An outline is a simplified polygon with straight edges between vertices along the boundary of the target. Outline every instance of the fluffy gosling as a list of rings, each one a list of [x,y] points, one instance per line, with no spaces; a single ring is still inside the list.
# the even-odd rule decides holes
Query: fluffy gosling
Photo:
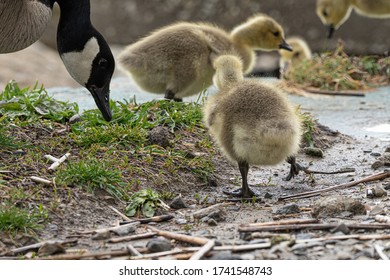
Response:
[[[243,61],[243,68],[245,73],[250,72],[254,66],[255,50],[261,50],[268,51],[283,48],[291,51],[290,46],[285,42],[283,28],[274,20],[265,14],[258,14],[232,30],[230,34],[215,25],[204,23],[193,23],[181,22],[164,27],[154,32],[150,35],[129,46],[119,55],[118,59],[121,69],[129,73],[138,86],[146,91],[159,94],[165,94],[165,98],[180,101],[184,97],[195,95],[209,87],[212,83],[212,78],[215,71],[212,65],[213,60],[221,54],[236,52]]]
[[[353,8],[356,12],[364,16],[370,17],[381,18],[385,18],[390,17],[390,0],[317,0],[316,12],[319,17],[323,23],[328,29],[328,38],[331,38],[335,30],[337,30],[349,17]]]
[[[292,47],[293,51],[279,50],[280,57],[279,62],[281,77],[287,76],[289,71],[304,60],[308,60],[312,58],[312,53],[306,41],[301,38],[297,37],[290,37],[285,41]]]
[[[238,57],[231,55],[222,55],[213,62],[216,71],[213,80],[218,89],[216,94],[208,98],[203,109],[204,115],[204,122],[210,133],[222,151],[230,161],[237,162],[242,178],[242,186],[239,190],[225,193],[246,198],[250,198],[257,195],[248,187],[247,177],[250,165],[275,165],[286,159],[291,164],[290,175],[285,179],[289,180],[300,171],[300,166],[295,163],[294,155],[298,152],[301,136],[301,123],[292,106],[284,95],[274,88],[263,84],[257,81],[244,80],[243,73],[243,63]]]

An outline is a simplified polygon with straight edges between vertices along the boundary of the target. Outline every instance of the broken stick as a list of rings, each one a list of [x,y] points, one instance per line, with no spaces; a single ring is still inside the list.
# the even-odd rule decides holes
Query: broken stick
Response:
[[[192,260],[199,260],[212,249],[215,245],[215,240],[210,240],[202,247],[201,248],[199,251],[192,255],[193,256],[189,259]]]
[[[148,228],[154,231],[160,236],[161,236],[177,240],[177,241],[186,242],[191,244],[200,245],[202,246],[209,242],[209,239],[201,237],[195,237],[182,234],[179,234],[166,231],[160,230],[151,226],[148,226]]]
[[[316,196],[326,192],[329,192],[338,189],[343,189],[355,186],[361,183],[365,183],[380,180],[386,179],[386,178],[390,177],[390,171],[385,171],[383,172],[368,176],[359,180],[333,186],[319,190],[306,192],[298,194],[285,196],[280,197],[279,200],[293,199],[302,198],[306,198]]]

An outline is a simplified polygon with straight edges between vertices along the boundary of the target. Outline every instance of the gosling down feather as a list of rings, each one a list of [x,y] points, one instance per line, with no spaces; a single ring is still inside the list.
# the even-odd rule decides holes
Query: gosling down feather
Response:
[[[280,57],[279,61],[279,65],[282,77],[287,76],[289,71],[297,65],[305,60],[310,60],[312,57],[312,53],[306,41],[301,38],[297,37],[291,37],[287,38],[286,42],[292,47],[292,51],[279,50]]]
[[[299,172],[299,167],[295,162],[295,155],[299,148],[301,133],[301,124],[299,118],[285,96],[276,89],[256,81],[244,80],[243,73],[243,64],[238,57],[230,55],[222,55],[213,62],[216,72],[213,80],[218,89],[216,94],[208,98],[203,108],[205,125],[221,150],[230,161],[237,162],[242,178],[242,187],[237,191],[226,193],[247,198],[255,196],[254,192],[249,188],[247,180],[249,165],[262,165],[266,166],[275,165],[287,159],[291,164],[291,168],[288,180]]]
[[[115,62],[109,46],[103,37],[93,26],[90,20],[90,0],[0,0],[0,53],[6,53],[15,52],[23,49],[34,43],[41,37],[51,18],[53,5],[57,2],[61,11],[57,34],[57,44],[59,54],[65,66],[73,79],[89,90],[93,97],[97,106],[106,120],[109,121],[112,117],[109,105],[109,99],[110,83],[115,66]]]
[[[212,83],[212,78],[215,71],[211,62],[219,55],[225,53],[235,53],[242,59],[245,74],[250,72],[254,66],[255,50],[263,50],[268,51],[283,48],[288,50],[292,48],[284,41],[284,32],[281,26],[274,20],[268,16],[260,14],[250,18],[244,23],[234,28],[230,34],[217,26],[205,23],[192,23],[182,22],[170,25],[154,32],[149,36],[127,47],[118,58],[122,70],[128,72],[136,83],[145,91],[160,94],[165,94],[165,98],[169,99],[180,100],[184,97],[194,95],[209,87]]]
[[[357,13],[367,17],[382,18],[390,18],[390,0],[317,0],[316,12],[319,17],[323,23],[328,29],[328,38],[331,38],[335,30],[337,30],[349,17],[353,8]]]

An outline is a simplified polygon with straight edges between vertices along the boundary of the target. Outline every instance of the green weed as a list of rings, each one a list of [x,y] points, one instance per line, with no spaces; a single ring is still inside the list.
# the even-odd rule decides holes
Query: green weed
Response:
[[[130,202],[126,208],[126,215],[130,217],[137,215],[141,213],[146,217],[153,217],[156,210],[161,204],[160,195],[151,189],[143,189],[133,194],[130,198]]]
[[[5,120],[10,121],[18,121],[22,124],[33,122],[40,118],[48,119],[54,121],[61,122],[65,121],[78,112],[78,105],[75,103],[69,103],[56,100],[47,93],[43,86],[39,87],[36,83],[32,89],[28,87],[21,89],[15,81],[11,81],[6,86],[3,92],[0,93],[0,117],[5,115]]]
[[[95,159],[93,160],[81,160],[78,162],[69,163],[65,168],[58,171],[56,178],[59,185],[65,185],[83,188],[89,192],[94,193],[96,189],[101,189],[106,191],[110,194],[120,199],[126,199],[127,197],[125,185],[122,179],[121,171],[103,161],[99,161]]]
[[[13,233],[13,234],[19,231],[26,232],[33,230],[38,230],[42,228],[42,224],[47,218],[47,211],[43,209],[42,205],[39,206],[38,209],[33,209],[31,210],[18,208],[14,205],[8,206],[1,205],[0,208],[0,231],[6,232]]]

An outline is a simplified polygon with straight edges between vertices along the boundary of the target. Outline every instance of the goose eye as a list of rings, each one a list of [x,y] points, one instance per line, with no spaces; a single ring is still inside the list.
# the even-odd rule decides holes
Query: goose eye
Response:
[[[100,59],[98,63],[99,67],[104,68],[106,68],[108,64],[108,61],[106,59],[102,58],[103,59]]]
[[[297,58],[298,57],[300,56],[300,52],[296,52],[293,56]]]
[[[276,37],[277,37],[281,34],[277,31],[272,33],[274,34],[273,35]]]

